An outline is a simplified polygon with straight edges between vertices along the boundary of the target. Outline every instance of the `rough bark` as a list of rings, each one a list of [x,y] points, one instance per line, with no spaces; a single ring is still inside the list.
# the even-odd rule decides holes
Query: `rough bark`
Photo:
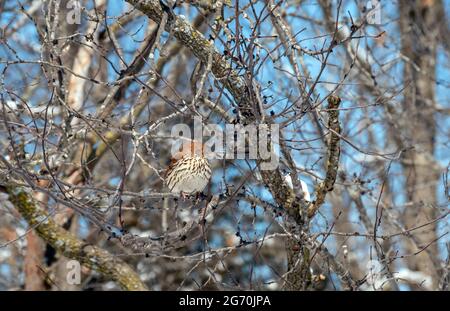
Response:
[[[434,117],[435,105],[435,93],[434,84],[436,65],[436,52],[438,44],[440,6],[442,8],[441,1],[415,1],[415,6],[406,1],[399,1],[400,21],[400,28],[402,35],[402,52],[407,58],[404,67],[404,78],[409,87],[405,90],[403,104],[405,132],[408,141],[404,142],[407,146],[412,148],[404,153],[403,163],[408,200],[414,204],[405,210],[404,217],[406,226],[410,228],[422,223],[426,223],[436,217],[437,211],[433,206],[436,202],[436,190],[439,174],[427,160],[426,154],[433,154],[435,145],[436,125]],[[426,251],[408,259],[408,264],[411,269],[429,274],[433,277],[434,287],[438,280],[435,268]],[[436,240],[436,225],[435,223],[413,233],[422,246]],[[427,247],[433,256],[438,256],[437,243]],[[408,253],[414,253],[418,251],[412,243],[407,243]]]
[[[87,267],[95,270],[104,276],[116,282],[125,290],[147,290],[146,286],[140,279],[138,274],[127,264],[106,251],[93,245],[88,244],[80,240],[59,226],[50,218],[48,213],[40,209],[26,192],[17,188],[7,188],[9,199],[15,207],[29,224],[30,226],[34,228],[39,236],[59,252],[66,257],[77,260],[83,265]]]

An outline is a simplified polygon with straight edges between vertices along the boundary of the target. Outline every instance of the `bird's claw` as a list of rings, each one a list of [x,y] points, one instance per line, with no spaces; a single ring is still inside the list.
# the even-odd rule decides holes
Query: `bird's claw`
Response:
[[[182,191],[180,192],[180,196],[183,202],[184,201],[186,200],[186,199],[189,195],[186,193]]]

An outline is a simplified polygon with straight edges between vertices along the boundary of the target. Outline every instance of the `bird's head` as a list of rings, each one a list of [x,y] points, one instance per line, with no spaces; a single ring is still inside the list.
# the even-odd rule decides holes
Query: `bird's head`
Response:
[[[183,140],[181,146],[178,150],[173,156],[173,160],[177,160],[187,155],[192,156],[200,156],[204,157],[205,153],[205,145],[200,142],[196,140]]]

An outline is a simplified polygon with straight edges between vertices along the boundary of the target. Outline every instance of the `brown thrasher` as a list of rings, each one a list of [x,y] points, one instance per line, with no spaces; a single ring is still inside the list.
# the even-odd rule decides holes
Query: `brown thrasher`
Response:
[[[191,141],[187,142],[183,142],[183,150],[174,155],[168,168],[165,175],[165,180],[168,187],[172,193],[180,193],[183,198],[187,195],[198,194],[206,187],[211,177],[211,168],[209,163],[204,154],[204,147],[202,143],[195,141]]]

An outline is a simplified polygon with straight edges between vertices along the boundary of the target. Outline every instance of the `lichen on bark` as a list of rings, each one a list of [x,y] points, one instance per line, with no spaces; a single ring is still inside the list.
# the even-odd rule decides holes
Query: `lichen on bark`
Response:
[[[114,281],[120,285],[123,290],[147,290],[146,286],[140,279],[138,274],[127,264],[105,250],[93,245],[87,244],[56,224],[47,212],[38,207],[30,195],[22,189],[15,187],[5,187],[10,201],[32,228],[34,228],[40,237],[54,248],[60,253],[68,258],[77,260],[83,265],[100,273],[105,277]]]
[[[309,205],[307,213],[309,218],[312,218],[316,213],[325,200],[327,193],[332,191],[335,183],[339,166],[340,150],[340,137],[339,110],[338,110],[341,100],[339,97],[332,95],[328,99],[328,126],[330,133],[330,135],[328,143],[326,171],[326,176],[324,181],[320,183],[316,189],[316,200]]]

